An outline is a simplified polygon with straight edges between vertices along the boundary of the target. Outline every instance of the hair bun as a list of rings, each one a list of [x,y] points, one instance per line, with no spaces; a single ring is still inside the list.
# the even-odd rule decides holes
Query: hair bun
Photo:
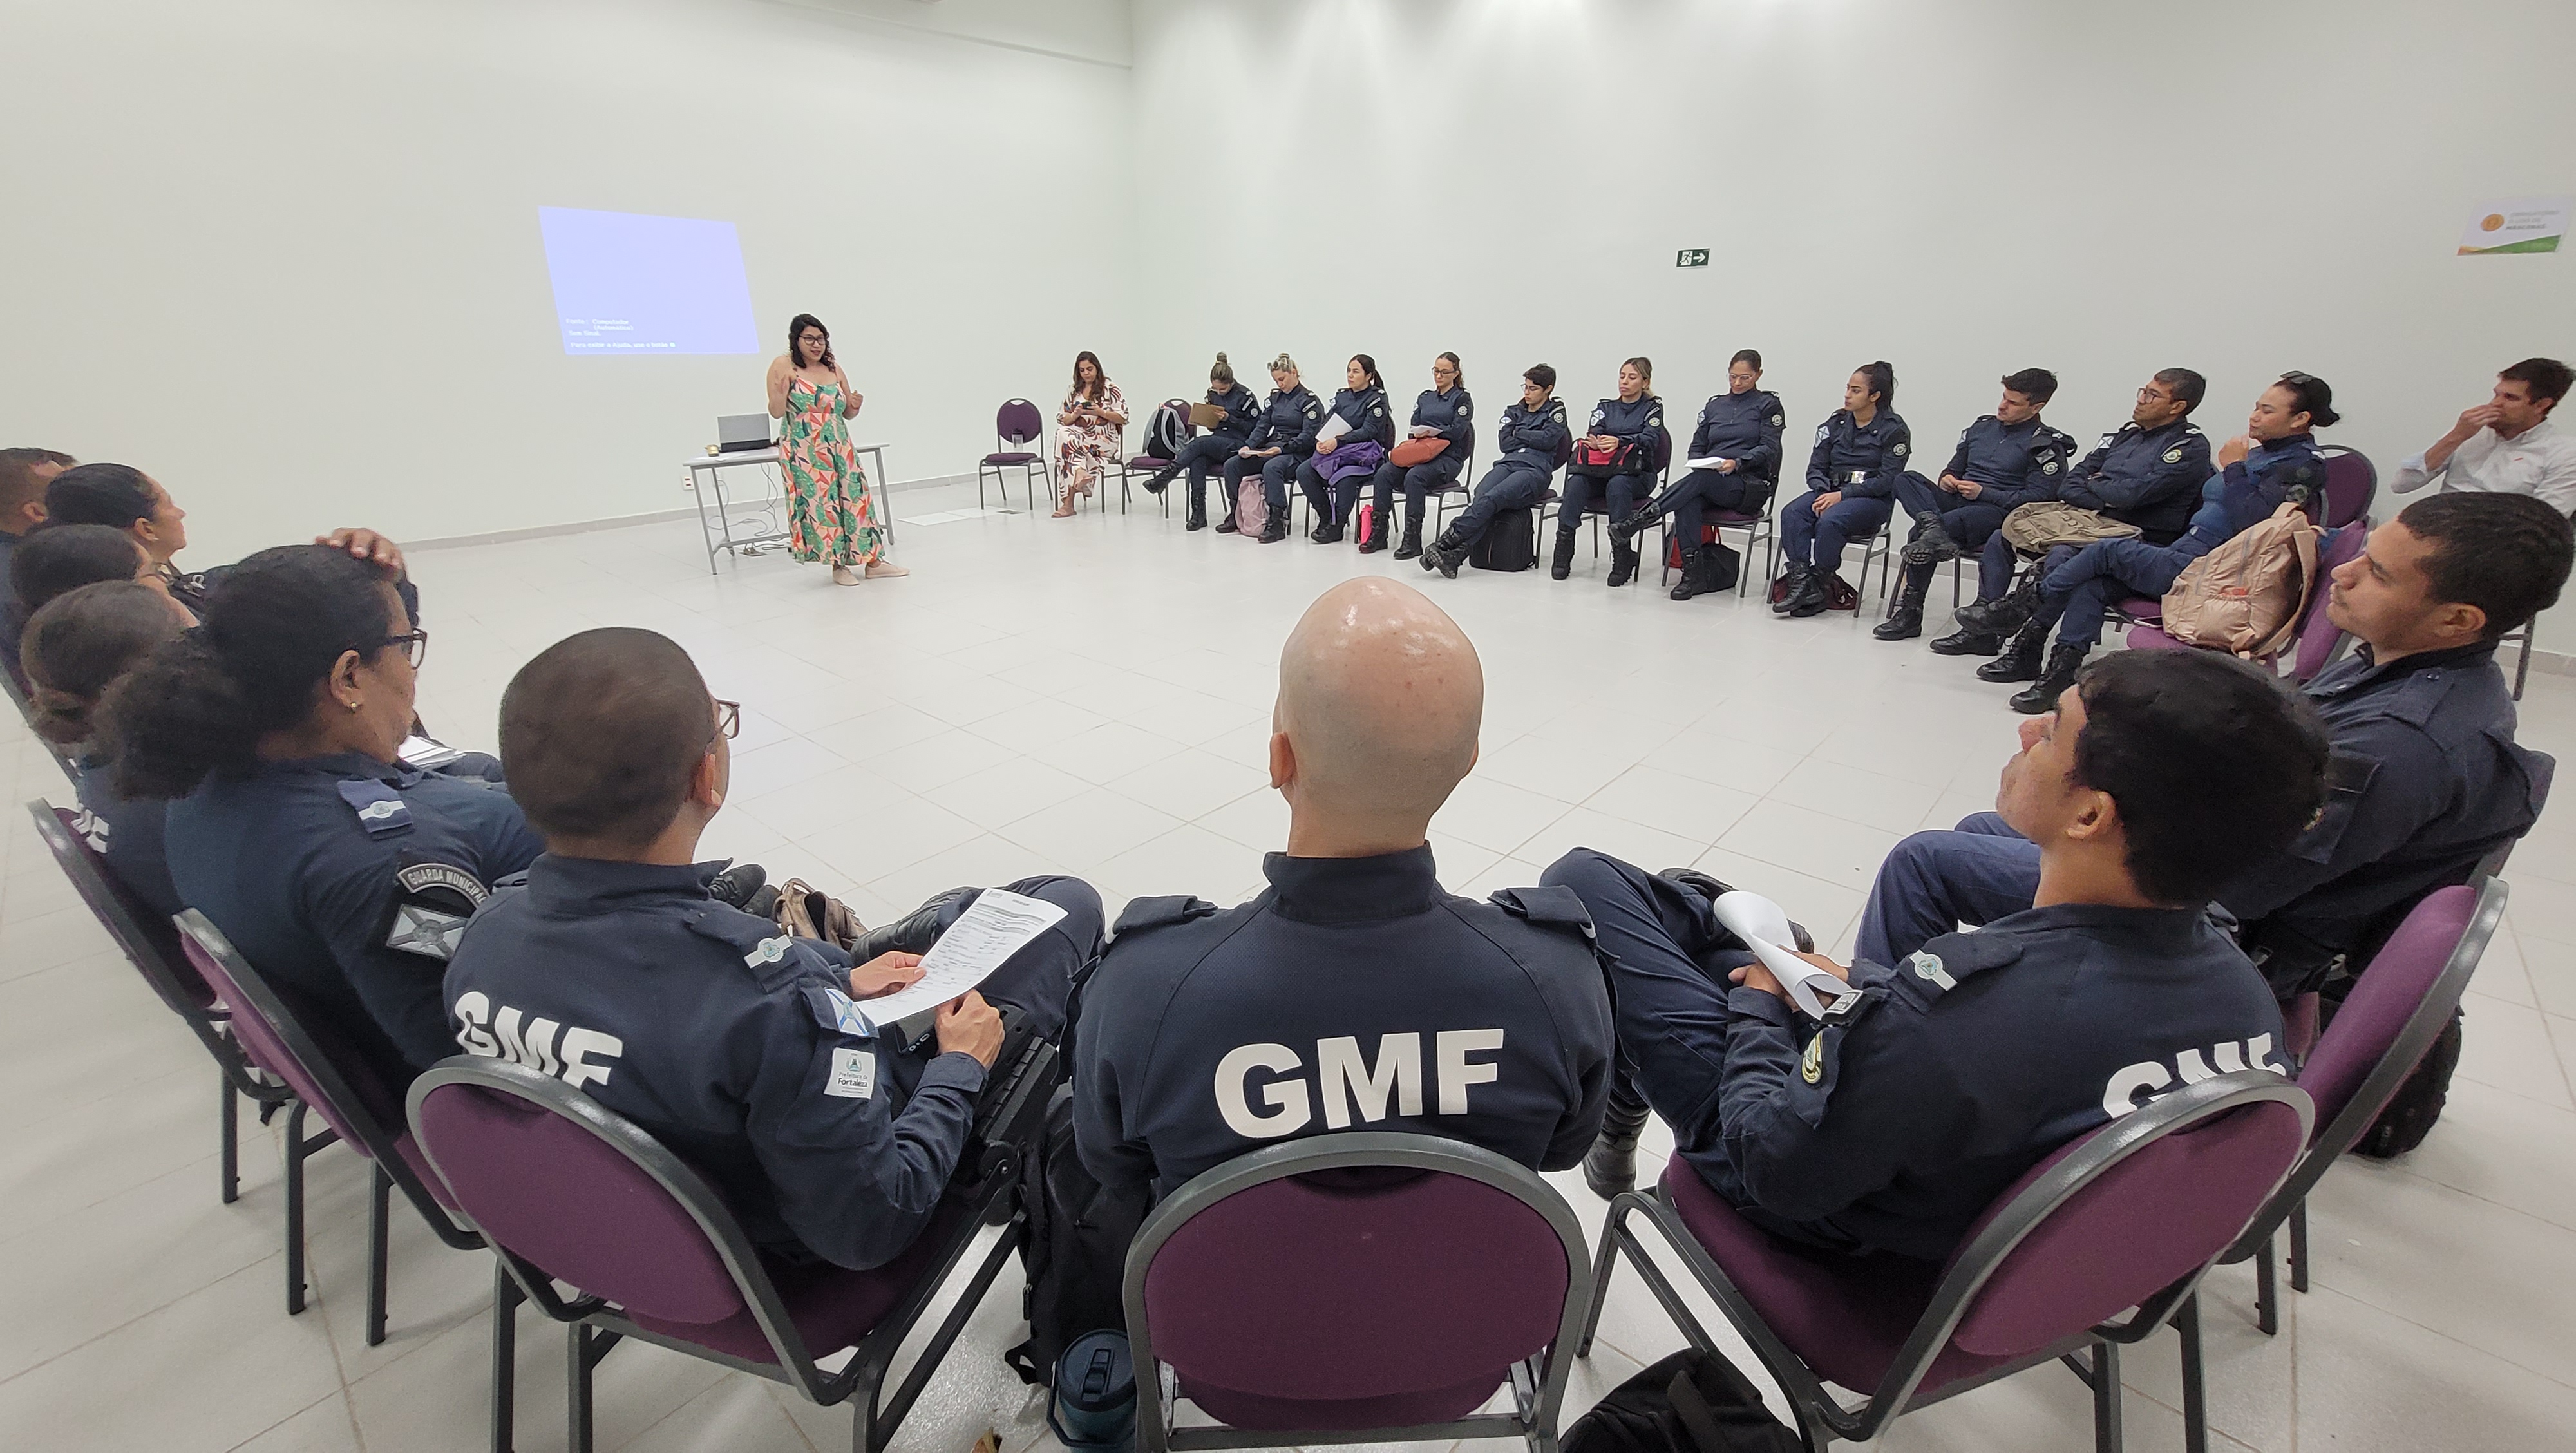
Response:
[[[1225,365],[1229,362],[1227,352],[1220,350],[1215,354],[1215,363],[1219,365]]]

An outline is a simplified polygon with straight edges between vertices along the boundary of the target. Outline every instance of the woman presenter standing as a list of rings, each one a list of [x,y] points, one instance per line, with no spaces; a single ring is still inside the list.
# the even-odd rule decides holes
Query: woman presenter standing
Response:
[[[835,584],[857,586],[862,566],[867,579],[903,576],[910,571],[883,559],[883,535],[874,523],[869,489],[843,421],[855,415],[863,403],[836,362],[826,327],[811,314],[798,314],[790,324],[788,353],[772,361],[767,376],[768,411],[781,422],[779,453],[789,504],[789,548],[796,561],[831,563]]]

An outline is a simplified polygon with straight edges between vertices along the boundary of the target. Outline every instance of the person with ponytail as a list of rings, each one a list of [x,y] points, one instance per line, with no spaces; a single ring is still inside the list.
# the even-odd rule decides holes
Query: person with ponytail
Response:
[[[405,767],[397,754],[415,722],[416,672],[429,642],[384,570],[344,551],[317,545],[266,549],[233,567],[194,629],[161,645],[106,692],[101,732],[120,796],[170,800],[165,836],[173,883],[182,902],[206,915],[344,1060],[369,1071],[397,1096],[418,1071],[453,1053],[440,982],[456,936],[496,880],[524,871],[544,849],[507,792],[482,780]]]
[[[1234,533],[1241,481],[1247,476],[1259,477],[1268,516],[1258,543],[1284,542],[1287,533],[1288,487],[1298,466],[1313,454],[1323,422],[1324,404],[1302,382],[1297,362],[1284,351],[1269,364],[1274,387],[1256,422],[1253,434],[1224,465],[1225,519],[1216,527],[1219,533]]]
[[[29,714],[37,734],[72,753],[82,835],[104,858],[111,874],[163,921],[183,906],[171,881],[164,851],[164,804],[159,800],[129,798],[114,790],[111,762],[97,740],[94,718],[105,691],[151,652],[189,628],[194,619],[158,585],[127,579],[88,583],[49,599],[27,623],[20,662],[31,685]]]
[[[1210,476],[1220,471],[1248,442],[1260,419],[1260,407],[1251,390],[1238,384],[1225,352],[1219,351],[1211,369],[1205,403],[1223,415],[1200,434],[1184,443],[1171,463],[1144,482],[1148,492],[1159,493],[1176,477],[1186,473],[1190,490],[1185,523],[1186,531],[1207,529],[1206,490]],[[1223,502],[1227,517],[1233,513],[1232,497]]]
[[[1392,455],[1376,469],[1373,481],[1375,531],[1358,546],[1362,554],[1386,549],[1392,529],[1391,512],[1395,487],[1401,479],[1405,497],[1403,536],[1394,558],[1401,560],[1417,558],[1422,550],[1421,529],[1428,498],[1442,493],[1459,479],[1474,445],[1473,399],[1464,387],[1461,361],[1453,351],[1438,354],[1431,368],[1432,388],[1422,391],[1412,412],[1406,442],[1396,447],[1437,448],[1437,452],[1419,462],[1399,463]],[[1436,446],[1425,442],[1434,439],[1445,441]]]
[[[1631,513],[1625,526],[1611,524],[1613,539],[1633,538],[1667,515],[1673,517],[1681,569],[1669,598],[1686,601],[1701,593],[1701,558],[1714,541],[1706,527],[1710,509],[1766,515],[1781,465],[1785,414],[1779,396],[1759,387],[1763,366],[1759,351],[1744,348],[1733,355],[1728,370],[1728,392],[1709,398],[1700,411],[1684,460],[1704,464]]]
[[[1329,411],[1330,418],[1339,421],[1343,432],[1316,440],[1315,453],[1296,469],[1298,483],[1319,521],[1309,538],[1318,544],[1334,544],[1343,539],[1346,524],[1357,505],[1362,485],[1371,482],[1393,444],[1393,426],[1383,381],[1370,354],[1355,355],[1346,363],[1346,386],[1336,394]]]
[[[2326,381],[2294,370],[2263,391],[2250,413],[2247,432],[2219,448],[2189,528],[2170,545],[2150,545],[2142,539],[2112,539],[2089,543],[2058,567],[2032,572],[2023,586],[1997,606],[1996,624],[2018,632],[2004,659],[2036,660],[2038,644],[2054,624],[2057,636],[2033,685],[2011,698],[2012,708],[2029,715],[2052,711],[2099,640],[2112,603],[2133,596],[2161,598],[2190,564],[2292,503],[2321,515],[2326,474],[2312,431],[2339,422]]]
[[[1608,514],[1613,560],[1607,583],[1614,588],[1627,584],[1637,570],[1638,558],[1631,533],[1623,531],[1636,501],[1650,492],[1657,473],[1656,457],[1668,444],[1662,403],[1652,390],[1650,359],[1640,356],[1627,359],[1618,371],[1616,396],[1598,402],[1566,473],[1550,570],[1552,580],[1569,577],[1579,527],[1593,497],[1603,498]]]
[[[1819,427],[1810,455],[1805,493],[1782,507],[1777,527],[1785,571],[1771,592],[1773,613],[1800,619],[1820,614],[1830,606],[1845,544],[1855,538],[1867,541],[1887,524],[1893,513],[1895,481],[1909,465],[1910,429],[1892,407],[1896,383],[1892,366],[1883,360],[1861,366],[1846,383],[1845,406]]]

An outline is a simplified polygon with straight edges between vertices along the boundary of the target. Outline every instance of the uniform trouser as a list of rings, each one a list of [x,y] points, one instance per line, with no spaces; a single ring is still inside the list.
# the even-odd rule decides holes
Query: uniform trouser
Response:
[[[1355,507],[1364,484],[1374,476],[1347,474],[1337,481],[1327,479],[1315,458],[1309,458],[1298,465],[1295,474],[1296,481],[1313,509],[1336,524],[1346,523]]]
[[[1999,815],[1989,812],[1964,818],[1954,830],[1917,832],[1901,841],[1882,862],[1864,909],[1856,945],[1856,958],[1894,967],[1935,938],[1955,931],[1961,923],[1979,926],[2031,908],[2039,883],[2039,847],[2007,826]]]
[[[1985,544],[2000,525],[2007,511],[2001,506],[1968,499],[1942,489],[1911,470],[1898,476],[1894,485],[1897,499],[1916,520],[1938,518],[1947,534],[1964,549],[1976,549]]]
[[[2153,546],[2135,538],[2091,542],[2063,563],[2053,563],[2042,583],[2043,602],[2054,602],[2061,613],[2056,637],[2060,643],[2089,648],[2098,644],[2111,604],[2134,595],[2161,598],[2200,551],[2176,546]]]
[[[1394,490],[1400,480],[1405,496],[1405,520],[1409,523],[1418,522],[1424,515],[1427,499],[1441,492],[1460,472],[1460,462],[1436,457],[1430,461],[1409,467],[1399,466],[1390,461],[1380,465],[1372,479],[1373,499],[1377,514],[1382,517],[1391,512]]]
[[[1596,850],[1578,848],[1558,860],[1541,875],[1543,885],[1570,887],[1590,911],[1599,948],[1607,957],[1620,1073],[1672,1130],[1677,1151],[1722,1197],[1763,1228],[1803,1241],[1848,1245],[1830,1231],[1789,1222],[1761,1210],[1728,1160],[1721,1135],[1720,1096],[1726,1070],[1728,1025],[1739,1016],[1728,1007],[1728,972],[1754,960],[1716,923],[1708,900]]]
[[[1857,538],[1867,541],[1890,520],[1894,503],[1891,499],[1845,497],[1819,516],[1813,507],[1820,494],[1810,489],[1784,507],[1777,527],[1784,556],[1790,563],[1805,563],[1828,572],[1837,571],[1847,541]]]
[[[1766,483],[1762,478],[1747,471],[1723,472],[1711,469],[1693,470],[1663,495],[1664,506],[1673,519],[1677,535],[1688,546],[1695,546],[1705,538],[1706,515],[1711,510],[1742,511],[1761,495]]]
[[[1201,435],[1185,442],[1175,457],[1173,464],[1186,472],[1192,499],[1199,502],[1200,513],[1204,513],[1205,486],[1210,476],[1221,470],[1226,462],[1234,458],[1244,440],[1236,437],[1220,435]],[[1225,514],[1232,514],[1233,500],[1223,501]]]
[[[1446,532],[1462,547],[1479,538],[1497,513],[1506,508],[1531,508],[1542,501],[1549,474],[1533,464],[1507,459],[1494,465],[1477,487],[1470,501],[1450,524]]]
[[[1591,500],[1597,496],[1604,500],[1609,520],[1614,524],[1624,522],[1633,510],[1636,501],[1648,493],[1647,476],[1640,474],[1623,474],[1604,477],[1569,471],[1565,479],[1556,523],[1560,534],[1571,534],[1579,527]]]
[[[2008,593],[2021,558],[2020,552],[1998,531],[1987,539],[1980,552],[1979,601],[1998,601]],[[2075,556],[2080,547],[2066,545],[2050,546],[2038,567],[2042,577]]]

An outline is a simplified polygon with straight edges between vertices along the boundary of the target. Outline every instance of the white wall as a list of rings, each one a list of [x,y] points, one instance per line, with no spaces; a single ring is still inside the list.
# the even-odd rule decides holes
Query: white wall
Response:
[[[191,558],[210,564],[336,523],[366,523],[418,538],[589,520],[682,507],[679,461],[711,439],[713,415],[759,409],[762,371],[797,310],[822,315],[867,406],[854,432],[890,442],[898,480],[961,471],[989,447],[993,405],[1011,393],[1051,399],[1079,346],[1117,356],[1127,323],[1116,286],[1067,287],[1076,277],[1121,277],[1128,170],[1125,6],[1116,0],[809,0],[847,13],[746,0],[139,0],[110,6],[0,0],[0,197],[0,439],[136,463],[163,479],[193,513]],[[741,236],[764,352],[744,357],[565,357],[560,346],[535,214],[547,204],[735,220]]]
[[[2327,377],[2349,422],[2320,436],[2369,451],[2385,473],[2488,391],[2495,368],[2528,354],[2576,354],[2576,257],[2453,257],[2467,211],[2489,197],[2574,192],[2576,6],[2430,6],[2383,0],[2174,0],[2147,6],[2012,0],[1317,0],[1293,5],[1137,0],[1135,82],[1140,185],[1188,202],[1139,236],[1147,360],[1158,382],[1197,379],[1217,346],[1240,363],[1287,348],[1336,384],[1348,353],[1371,351],[1408,400],[1438,348],[1455,348],[1492,418],[1530,361],[1555,363],[1580,406],[1609,392],[1621,357],[1651,355],[1663,394],[1694,409],[1738,346],[1760,348],[1792,417],[1792,465],[1857,363],[1892,360],[1902,412],[1934,459],[1995,399],[2000,373],[2037,364],[2064,380],[2051,419],[2086,442],[2126,418],[2132,391],[2156,367],[2178,363],[2208,374],[2207,432],[2232,435],[2260,386],[2290,367]],[[1675,251],[1711,246],[1709,269],[1676,270]]]

